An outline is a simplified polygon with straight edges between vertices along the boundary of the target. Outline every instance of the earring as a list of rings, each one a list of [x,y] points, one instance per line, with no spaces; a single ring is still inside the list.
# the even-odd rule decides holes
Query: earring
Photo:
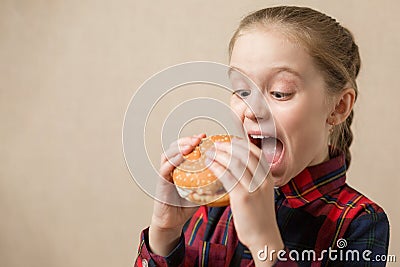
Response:
[[[328,124],[331,125],[330,130],[329,128],[329,132],[331,135],[334,129],[335,124],[335,120],[333,117],[333,119],[328,121]]]

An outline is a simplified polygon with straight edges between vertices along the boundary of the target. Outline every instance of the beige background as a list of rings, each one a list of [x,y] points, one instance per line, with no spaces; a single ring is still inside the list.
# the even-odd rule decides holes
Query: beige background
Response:
[[[125,110],[133,93],[151,75],[171,65],[192,60],[206,60],[227,63],[227,43],[241,17],[250,11],[282,2],[274,1],[106,1],[102,0],[80,1],[14,1],[0,0],[0,266],[58,266],[131,266],[135,257],[140,232],[150,221],[152,201],[134,182],[126,168],[122,151],[121,129]],[[363,65],[359,80],[360,96],[357,103],[354,129],[356,136],[352,151],[354,157],[348,179],[349,183],[383,206],[387,212],[391,223],[391,238],[390,253],[400,257],[400,219],[396,202],[399,195],[399,156],[400,142],[398,138],[400,107],[399,103],[400,66],[399,1],[360,1],[286,1],[285,3],[311,6],[332,15],[353,31],[361,49]],[[160,148],[153,146],[153,152]]]

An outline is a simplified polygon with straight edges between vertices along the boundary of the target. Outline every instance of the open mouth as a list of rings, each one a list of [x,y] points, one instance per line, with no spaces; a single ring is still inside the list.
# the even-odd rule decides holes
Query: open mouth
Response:
[[[263,151],[268,162],[272,164],[273,164],[277,163],[280,159],[283,153],[283,143],[277,138],[271,136],[263,135],[249,134],[249,140]]]

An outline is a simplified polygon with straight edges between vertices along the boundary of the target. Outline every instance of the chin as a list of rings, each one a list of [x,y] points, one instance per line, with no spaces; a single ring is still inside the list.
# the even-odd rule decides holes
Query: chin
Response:
[[[286,174],[286,170],[288,169],[283,168],[282,164],[278,164],[280,165],[272,166],[270,170],[270,171],[272,175],[272,178],[274,182],[274,186],[276,187],[280,187],[288,183],[291,178],[291,176],[289,176]]]
[[[283,186],[288,183],[291,179],[289,179],[283,176],[277,176],[273,175],[272,178],[272,179],[274,183],[274,187],[279,187]]]

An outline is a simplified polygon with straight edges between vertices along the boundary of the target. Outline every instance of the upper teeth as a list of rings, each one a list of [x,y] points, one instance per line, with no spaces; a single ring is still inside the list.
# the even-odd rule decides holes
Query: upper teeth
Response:
[[[269,138],[270,136],[255,135],[249,135],[253,138],[261,139],[265,138]]]

